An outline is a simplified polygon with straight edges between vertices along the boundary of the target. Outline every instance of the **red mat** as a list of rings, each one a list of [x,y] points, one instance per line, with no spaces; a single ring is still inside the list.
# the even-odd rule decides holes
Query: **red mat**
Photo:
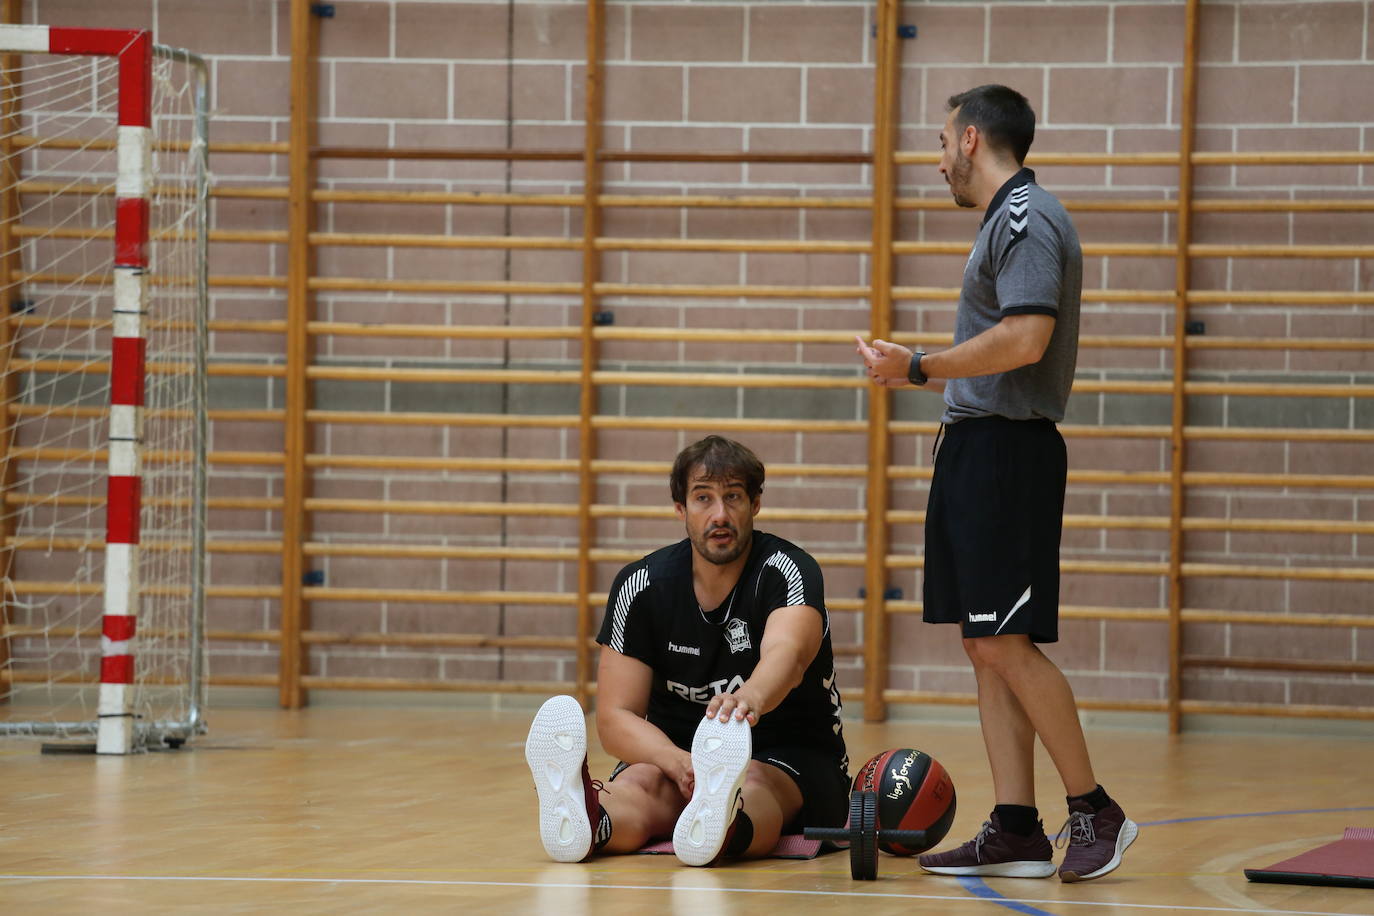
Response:
[[[769,856],[775,858],[812,859],[823,852],[835,849],[833,845],[817,840],[808,840],[802,834],[783,835]],[[648,844],[641,848],[637,853],[656,855],[665,854],[670,856],[674,852],[671,840]]]
[[[1342,839],[1262,869],[1244,869],[1245,875],[1249,881],[1292,884],[1374,888],[1374,828],[1361,828],[1347,827]]]

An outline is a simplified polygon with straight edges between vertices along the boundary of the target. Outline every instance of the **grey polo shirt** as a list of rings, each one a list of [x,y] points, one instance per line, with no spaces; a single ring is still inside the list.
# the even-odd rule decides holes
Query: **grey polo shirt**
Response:
[[[1082,279],[1082,253],[1076,230],[1059,200],[1035,183],[1032,170],[1023,168],[1001,187],[990,204],[965,267],[953,341],[956,345],[996,325],[1005,316],[1021,314],[1049,314],[1056,318],[1053,334],[1043,357],[1036,363],[1005,372],[985,376],[947,380],[944,397],[946,409],[941,422],[953,423],[966,418],[996,415],[1018,420],[1046,418],[1056,422],[1062,421],[1076,366]]]

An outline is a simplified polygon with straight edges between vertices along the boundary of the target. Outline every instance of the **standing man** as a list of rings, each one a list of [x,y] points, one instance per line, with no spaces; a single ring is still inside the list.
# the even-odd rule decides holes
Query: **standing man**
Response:
[[[1021,166],[1034,137],[1035,115],[1024,96],[1002,85],[984,85],[949,98],[939,167],[960,207],[985,208],[983,222],[964,270],[952,348],[928,355],[882,340],[857,343],[873,384],[888,387],[919,386],[944,393],[943,442],[935,462],[925,529],[924,620],[933,623],[959,623],[976,678],[981,723],[997,804],[976,838],[953,850],[919,857],[922,868],[935,874],[1046,877],[1056,871],[1034,796],[1033,745],[1038,734],[1061,776],[1068,798],[1068,848],[1058,874],[1065,883],[1098,878],[1116,869],[1138,830],[1095,779],[1070,683],[1035,644],[1057,641],[1060,541],[1067,466],[1064,442],[1055,425],[1063,417],[1075,370],[1083,261],[1077,233],[1060,202],[1034,182],[1034,172]]]
[[[687,865],[710,865],[721,856],[766,857],[789,827],[844,825],[850,786],[821,571],[811,555],[783,539],[753,529],[765,478],[764,466],[748,447],[711,435],[680,452],[670,476],[671,497],[688,537],[625,567],[613,582],[601,628],[596,723],[603,748],[621,760],[604,787],[588,777],[584,713],[572,696],[551,697],[533,719],[525,751],[539,796],[541,836],[546,852],[557,861],[578,862],[594,853],[634,853],[650,839],[672,837],[676,856]]]

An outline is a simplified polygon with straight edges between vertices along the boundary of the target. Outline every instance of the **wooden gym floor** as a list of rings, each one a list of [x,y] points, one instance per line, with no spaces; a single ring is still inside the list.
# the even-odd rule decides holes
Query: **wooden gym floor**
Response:
[[[945,878],[921,874],[910,861],[881,856],[877,882],[852,882],[846,852],[807,861],[775,860],[691,870],[664,856],[606,857],[581,866],[546,862],[535,831],[535,797],[521,751],[530,711],[321,706],[297,712],[257,709],[212,709],[209,733],[184,750],[122,758],[41,755],[34,740],[0,740],[0,913],[403,913],[420,912],[597,914],[747,914],[792,911],[939,914],[1233,913],[1374,914],[1374,890],[1247,884],[1242,867],[1264,866],[1339,838],[1346,826],[1374,826],[1374,742],[1367,738],[1193,733],[1174,739],[1153,730],[1089,728],[1098,773],[1142,829],[1122,868],[1108,878],[1073,886],[1047,880]],[[952,773],[960,801],[951,841],[974,834],[992,804],[977,725],[895,721],[880,725],[845,725],[854,764],[887,747],[916,746],[934,754]],[[1057,830],[1062,817],[1061,789],[1041,754],[1040,793],[1048,830]],[[593,772],[604,777],[612,763],[593,742]]]

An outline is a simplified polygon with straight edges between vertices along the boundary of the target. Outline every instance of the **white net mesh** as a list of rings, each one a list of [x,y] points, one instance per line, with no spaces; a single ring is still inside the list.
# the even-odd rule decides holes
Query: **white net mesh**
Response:
[[[93,728],[100,666],[113,288],[116,161],[117,65],[113,59],[58,56],[9,57],[17,66],[3,70],[10,115],[4,122],[3,221],[5,330],[1,339],[5,386],[0,431],[4,465],[4,634],[0,641],[0,733],[74,733]],[[146,328],[147,360],[144,416],[134,705],[140,743],[185,737],[197,726],[203,679],[198,613],[203,549],[203,503],[204,348],[200,173],[204,141],[196,114],[197,70],[163,48],[154,61],[152,184]]]

